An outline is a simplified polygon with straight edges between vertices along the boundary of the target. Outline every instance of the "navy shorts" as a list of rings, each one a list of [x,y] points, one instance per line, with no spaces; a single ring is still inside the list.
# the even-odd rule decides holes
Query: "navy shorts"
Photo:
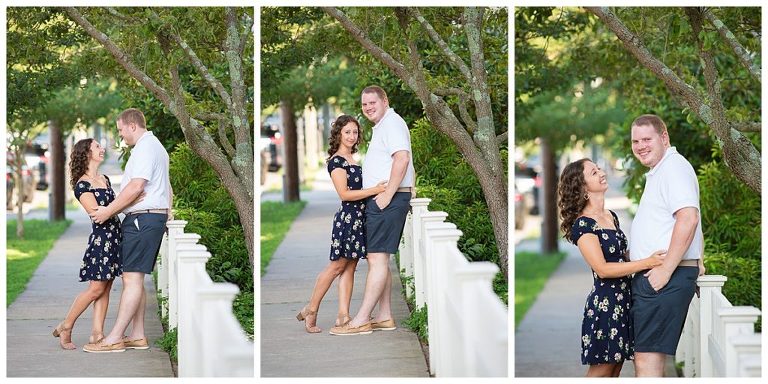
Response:
[[[396,192],[393,197],[389,205],[382,210],[376,203],[372,196],[368,198],[366,204],[366,224],[365,222],[366,233],[367,253],[386,253],[393,254],[398,251],[400,240],[402,236],[407,215],[410,209],[411,192]]]
[[[632,280],[632,302],[631,313],[633,321],[635,342],[635,352],[654,352],[675,355],[678,343],[683,329],[689,306],[696,289],[696,281],[698,277],[698,267],[676,267],[667,285],[657,292],[653,289],[648,280],[644,275],[648,271],[643,271],[636,273]]]
[[[166,227],[167,218],[167,214],[155,213],[140,213],[138,214],[130,214],[126,216],[122,223],[122,231],[123,239],[121,244],[123,261],[123,272],[140,272],[148,274],[153,271],[158,253]]]

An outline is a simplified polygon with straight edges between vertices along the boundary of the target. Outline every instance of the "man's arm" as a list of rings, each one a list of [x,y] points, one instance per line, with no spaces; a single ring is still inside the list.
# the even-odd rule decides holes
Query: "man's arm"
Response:
[[[90,213],[91,218],[97,223],[102,223],[106,221],[110,218],[116,215],[124,209],[132,204],[135,199],[142,193],[147,182],[147,180],[139,178],[133,178],[122,190],[114,201],[106,207],[98,207],[95,212]]]
[[[396,151],[392,156],[393,160],[389,180],[385,191],[375,197],[376,203],[382,210],[387,207],[399,187],[406,173],[408,165],[410,161],[409,152],[405,150]]]
[[[693,240],[699,220],[699,213],[697,208],[693,207],[685,207],[675,212],[675,222],[670,243],[668,249],[667,255],[662,265],[654,268],[645,274],[654,290],[658,291],[667,284],[672,274],[677,267]]]

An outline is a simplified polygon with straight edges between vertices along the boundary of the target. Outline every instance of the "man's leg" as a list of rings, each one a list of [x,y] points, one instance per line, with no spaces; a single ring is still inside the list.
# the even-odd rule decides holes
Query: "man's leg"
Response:
[[[103,340],[101,344],[106,345],[113,344],[121,341],[130,322],[133,318],[142,300],[144,273],[140,272],[123,272],[123,289],[120,300],[116,322],[111,332]]]
[[[634,359],[636,377],[663,377],[666,354],[655,352],[635,352],[635,361]]]
[[[374,307],[385,289],[387,284],[389,253],[369,253],[367,256],[369,266],[365,290],[361,307],[354,318],[349,323],[349,327],[358,327],[366,323],[370,322],[370,317]]]
[[[391,301],[392,279],[392,273],[387,262],[386,269],[387,274],[385,286],[378,300],[379,306],[379,310],[373,320],[375,322],[381,322],[387,320],[392,319],[391,308]]]
[[[146,291],[142,282],[141,289],[141,300],[139,304],[131,321],[132,326],[132,330],[129,336],[129,340],[136,340],[145,338],[145,329],[144,325],[146,306]]]

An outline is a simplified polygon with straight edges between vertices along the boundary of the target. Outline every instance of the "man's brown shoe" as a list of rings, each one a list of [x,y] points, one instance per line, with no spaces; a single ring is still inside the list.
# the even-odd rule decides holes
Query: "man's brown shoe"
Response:
[[[125,344],[122,340],[118,342],[113,344],[100,344],[99,342],[95,343],[89,343],[84,346],[83,349],[84,352],[95,353],[100,353],[125,352]]]
[[[369,322],[357,327],[351,327],[349,322],[341,326],[332,327],[329,333],[332,335],[342,335],[340,336],[349,335],[359,335],[372,334],[373,330],[370,322]]]
[[[148,340],[145,338],[130,340],[129,341],[128,336],[124,336],[123,340],[126,349],[131,349],[144,350],[149,349]]]
[[[397,329],[396,324],[393,319],[388,319],[383,321],[377,322],[371,322],[372,330],[377,331],[389,331]]]

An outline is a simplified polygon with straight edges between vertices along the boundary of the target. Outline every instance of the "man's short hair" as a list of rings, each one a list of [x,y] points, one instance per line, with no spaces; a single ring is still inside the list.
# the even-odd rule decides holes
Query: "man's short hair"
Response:
[[[632,122],[631,127],[638,126],[642,126],[649,125],[655,128],[655,129],[658,134],[662,134],[668,130],[664,122],[659,116],[651,114],[646,114],[638,117]]]
[[[376,85],[372,85],[363,89],[362,93],[361,91],[361,97],[363,93],[364,94],[369,93],[374,93],[378,95],[378,97],[382,100],[388,100],[387,95],[383,88],[380,87]]]
[[[125,124],[135,124],[141,128],[146,129],[146,121],[143,113],[138,109],[134,108],[130,108],[121,112],[117,119],[119,121],[121,121]]]

